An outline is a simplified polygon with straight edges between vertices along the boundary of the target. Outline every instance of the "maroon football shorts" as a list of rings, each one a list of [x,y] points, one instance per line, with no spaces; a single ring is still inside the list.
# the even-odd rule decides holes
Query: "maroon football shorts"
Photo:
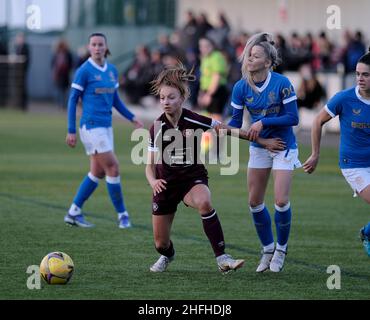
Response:
[[[178,204],[183,200],[185,196],[195,185],[199,184],[203,184],[208,187],[208,176],[203,176],[201,177],[193,178],[181,183],[170,183],[166,185],[166,190],[164,190],[155,196],[153,196],[152,207],[152,215],[166,215],[171,214],[176,212]]]

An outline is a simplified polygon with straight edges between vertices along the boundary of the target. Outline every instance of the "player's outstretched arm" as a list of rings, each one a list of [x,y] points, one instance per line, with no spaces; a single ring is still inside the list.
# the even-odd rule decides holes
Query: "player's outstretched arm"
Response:
[[[258,137],[254,140],[252,139],[250,134],[246,131],[241,129],[239,129],[220,123],[214,127],[216,131],[219,135],[221,135],[225,133],[228,135],[237,137],[241,139],[250,141],[254,141],[263,146],[268,150],[274,152],[284,150],[286,146],[284,141],[279,138],[263,139],[265,138]]]
[[[136,118],[136,115],[132,120],[132,122],[136,129],[142,128],[144,127],[144,123],[139,119]]]
[[[144,126],[143,122],[138,119],[137,118],[125,105],[120,98],[118,94],[117,89],[114,94],[113,103],[113,105],[121,115],[127,119],[132,122],[135,127],[136,128],[140,128],[144,127]]]
[[[315,118],[313,124],[311,134],[311,143],[312,149],[311,154],[307,160],[303,163],[303,168],[306,173],[313,173],[317,166],[319,159],[322,130],[322,126],[331,119],[331,117],[324,108],[323,108]]]

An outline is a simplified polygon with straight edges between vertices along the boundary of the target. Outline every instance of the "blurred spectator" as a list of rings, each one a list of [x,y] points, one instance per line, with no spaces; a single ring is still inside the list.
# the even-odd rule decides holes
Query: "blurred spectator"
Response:
[[[318,53],[320,58],[321,66],[321,70],[326,71],[330,70],[332,68],[331,59],[331,53],[333,48],[333,44],[331,43],[327,37],[325,32],[323,31],[322,31],[319,36],[317,43],[319,48]]]
[[[151,71],[153,79],[155,79],[163,69],[164,65],[162,61],[162,56],[160,51],[158,50],[160,49],[153,49],[151,53]]]
[[[312,33],[309,32],[302,38],[303,46],[308,53],[308,56],[310,64],[313,70],[314,71],[318,71],[321,67],[320,50],[319,46],[317,42],[314,38],[312,34]]]
[[[192,48],[194,49],[189,48],[186,53],[186,57],[185,66],[187,70],[193,70],[192,74],[194,74],[197,80],[193,81],[189,81],[190,96],[188,100],[191,105],[191,107],[196,107],[197,105],[197,101],[199,92],[200,82],[199,77],[200,79],[200,61],[196,51],[196,49]]]
[[[186,20],[185,24],[180,30],[182,48],[184,51],[191,50],[198,50],[198,43],[196,37],[197,27],[197,23],[196,18],[193,12],[194,11],[188,10],[186,13]]]
[[[154,80],[159,74],[159,73],[163,71],[164,66],[163,59],[161,53],[159,49],[155,49],[151,51],[150,56],[150,68],[147,70],[148,74],[148,79],[152,79],[150,81]],[[147,94],[139,98],[140,102],[140,105],[146,109],[152,108],[152,107],[158,103],[158,97],[154,95],[150,94],[150,95]]]
[[[67,101],[68,91],[70,83],[70,73],[73,67],[73,58],[66,41],[62,39],[57,43],[52,59],[52,71],[53,79],[57,92],[56,100],[59,107],[66,110],[67,105]]]
[[[366,48],[363,40],[363,36],[361,32],[360,31],[356,31],[355,35],[353,36],[349,33],[347,33],[347,44],[344,50],[342,60],[344,65],[345,71],[346,74],[350,73],[355,72],[357,63],[359,59],[362,55],[366,53]]]
[[[25,39],[25,34],[21,32],[16,35],[15,40],[15,53],[17,56],[21,56],[24,60],[24,64],[23,62],[21,69],[22,73],[22,84],[21,103],[21,107],[24,111],[25,110],[27,109],[28,101],[28,92],[27,81],[28,69],[30,61],[30,50],[28,45]]]
[[[227,89],[227,83],[228,67],[227,62],[224,56],[220,51],[216,49],[215,44],[209,38],[201,38],[199,41],[199,47],[201,55],[201,62],[200,69],[201,73],[200,80],[200,91],[198,99],[198,105],[202,108],[206,109],[210,116],[216,120],[222,120],[223,111],[228,98],[229,93]]]
[[[201,14],[197,16],[196,21],[197,19],[197,24],[195,36],[199,47],[199,40],[203,37],[205,37],[208,32],[213,29],[213,27],[208,20],[206,13],[201,13]]]
[[[234,48],[235,56],[237,58],[238,58],[242,55],[245,45],[249,38],[249,34],[245,32],[242,32],[238,34],[230,37]]]
[[[281,34],[277,34],[275,38],[275,47],[277,48],[279,56],[282,62],[282,63],[275,67],[274,71],[278,73],[283,73],[286,68],[287,68],[286,65],[288,58],[288,51],[286,41],[283,35]]]
[[[233,54],[229,54],[228,52],[224,51],[223,50],[223,54],[227,62],[228,67],[227,80],[227,89],[228,93],[232,92],[233,87],[236,82],[240,80],[242,76],[241,69],[241,63],[237,57],[235,57],[235,53]],[[231,116],[232,114],[231,98],[230,94],[228,94],[228,98],[224,108],[222,118],[225,119]]]
[[[82,46],[77,49],[77,55],[76,68],[80,67],[90,56],[90,54],[88,50],[87,46]]]
[[[8,54],[7,45],[5,40],[1,33],[0,34],[0,55],[6,55]]]
[[[17,34],[15,40],[15,54],[19,56],[23,56],[25,60],[25,67],[27,70],[29,65],[30,59],[30,53],[29,46],[26,42],[24,33],[21,32]]]
[[[162,58],[162,62],[164,66],[175,66],[177,65],[179,60],[176,54],[164,54]]]
[[[8,79],[8,64],[4,62],[0,61],[0,75],[1,73],[0,82],[0,108],[4,107],[7,103],[8,99]],[[6,55],[8,54],[7,45],[5,38],[1,32],[0,33],[0,55]]]
[[[144,46],[137,47],[135,56],[134,60],[124,72],[121,77],[120,81],[120,85],[129,103],[139,104],[141,98],[150,94],[150,82],[153,78],[151,71],[151,60],[150,51],[148,47]]]
[[[176,47],[170,40],[170,36],[166,34],[160,34],[158,37],[158,49],[163,57],[168,55],[177,57],[178,60],[183,60],[185,55],[181,52],[181,48]],[[178,36],[176,35],[171,35],[173,41],[177,42],[177,39],[174,39]]]
[[[216,47],[213,41],[210,39],[204,37],[199,40],[199,48],[201,56],[200,73],[200,91],[198,97],[198,106],[204,109],[208,112],[208,116],[216,120],[221,121],[224,113],[224,109],[228,100],[229,93],[227,87],[228,66],[225,57]],[[221,141],[218,137],[214,138],[208,131],[202,134],[201,151],[205,153],[205,152],[209,151],[209,156],[215,159],[219,159],[222,148]]]
[[[286,62],[285,67],[287,70],[294,71],[298,71],[299,67],[303,64],[309,62],[310,58],[308,50],[303,46],[302,40],[296,32],[293,32],[289,40],[289,44],[287,45],[286,56]]]
[[[319,106],[321,101],[326,97],[326,93],[309,64],[301,65],[299,72],[301,77],[301,82],[297,91],[297,98],[298,96],[297,103],[299,108],[315,109]]]
[[[169,38],[170,39],[170,43],[174,49],[174,53],[181,62],[182,63],[184,64],[186,57],[185,58],[186,53],[187,52],[183,50],[181,44],[181,34],[179,30],[176,30],[172,32]]]
[[[212,40],[215,43],[216,47],[221,48],[231,53],[229,38],[230,28],[229,24],[225,15],[223,12],[220,12],[218,16],[218,22],[217,26],[207,32],[206,36]]]

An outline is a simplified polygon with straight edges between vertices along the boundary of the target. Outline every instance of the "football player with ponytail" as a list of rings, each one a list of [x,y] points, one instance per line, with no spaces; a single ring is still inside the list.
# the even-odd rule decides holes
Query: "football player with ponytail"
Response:
[[[299,122],[295,91],[288,78],[273,71],[274,67],[281,63],[271,35],[267,33],[258,33],[249,38],[240,59],[242,63],[242,77],[233,87],[231,104],[233,108],[233,114],[229,125],[234,127],[241,128],[243,123],[243,114],[245,109],[249,112],[252,124],[248,130],[248,136],[252,142],[249,151],[250,156],[248,166],[247,180],[249,195],[249,205],[256,229],[263,248],[261,260],[255,272],[263,272],[268,269],[274,272],[281,272],[286,256],[291,223],[292,210],[289,198],[294,169],[301,166],[298,156],[298,149],[293,129]],[[269,212],[264,202],[266,189],[272,169],[274,179],[275,209],[274,217],[277,236],[277,242],[275,246],[271,220]],[[258,142],[257,138],[280,138],[285,144],[284,150],[276,152],[267,150]]]
[[[115,67],[106,60],[109,51],[106,36],[101,33],[94,33],[89,36],[89,46],[90,58],[79,67],[72,82],[68,105],[68,132],[66,138],[66,144],[73,149],[77,145],[76,125],[76,113],[78,101],[82,99],[82,115],[80,121],[79,132],[80,138],[90,159],[90,170],[81,183],[70,207],[63,220],[68,224],[88,228],[94,225],[85,220],[82,210],[83,205],[90,197],[98,186],[99,180],[105,178],[109,195],[117,213],[118,223],[119,228],[123,229],[131,227],[130,218],[124,202],[120,177],[118,160],[114,152],[112,121],[112,106],[116,109],[121,115],[130,121],[137,128],[142,127],[143,123],[132,114],[123,103],[118,94],[118,73]]]
[[[230,135],[233,128],[222,124],[216,120],[197,114],[183,107],[184,102],[190,95],[188,83],[196,78],[180,64],[165,68],[153,82],[153,91],[157,95],[164,112],[155,122],[150,130],[150,138],[148,150],[148,162],[146,168],[146,177],[153,191],[152,210],[152,220],[155,248],[161,257],[149,268],[153,272],[164,272],[175,257],[175,249],[171,237],[171,228],[178,205],[182,200],[185,205],[196,209],[200,215],[204,231],[212,247],[219,270],[224,273],[241,268],[245,260],[235,259],[225,252],[225,243],[222,227],[216,211],[211,202],[211,195],[208,185],[208,174],[206,168],[199,158],[200,145],[202,133],[213,128],[217,130],[223,129]],[[285,148],[280,139],[268,139],[258,138],[259,143],[271,150],[280,150]],[[248,139],[246,131],[233,129],[241,139]]]
[[[311,134],[312,152],[310,156],[303,165],[305,172],[312,173],[316,168],[319,160],[322,126],[333,118],[339,115],[340,127],[340,135],[339,166],[346,180],[353,190],[355,195],[359,196],[370,205],[370,47],[368,52],[358,60],[356,67],[356,77],[357,85],[349,89],[341,91],[332,97],[316,117],[313,123]],[[362,240],[365,250],[370,258],[370,222],[360,230],[360,239]]]

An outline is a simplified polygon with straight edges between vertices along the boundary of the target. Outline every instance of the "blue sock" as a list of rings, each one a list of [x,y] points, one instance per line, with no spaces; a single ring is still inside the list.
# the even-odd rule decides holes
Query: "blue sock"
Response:
[[[122,213],[126,211],[122,191],[120,179],[120,176],[116,177],[112,177],[106,176],[107,187],[109,195],[117,213]]]
[[[255,207],[250,207],[250,210],[252,214],[257,233],[262,244],[265,247],[274,243],[273,235],[271,225],[271,219],[268,211],[263,202],[263,204],[260,205]]]
[[[370,222],[365,226],[364,230],[364,234],[369,238],[370,238]]]
[[[79,208],[81,209],[84,203],[91,195],[94,192],[98,185],[99,180],[98,178],[94,176],[89,172],[87,176],[85,177],[80,185],[80,186],[74,199],[73,198],[73,203]]]
[[[286,247],[288,240],[290,231],[291,221],[291,212],[290,203],[289,203],[283,207],[279,207],[275,205],[276,212],[275,210],[275,222],[277,234],[277,242],[278,246]]]

